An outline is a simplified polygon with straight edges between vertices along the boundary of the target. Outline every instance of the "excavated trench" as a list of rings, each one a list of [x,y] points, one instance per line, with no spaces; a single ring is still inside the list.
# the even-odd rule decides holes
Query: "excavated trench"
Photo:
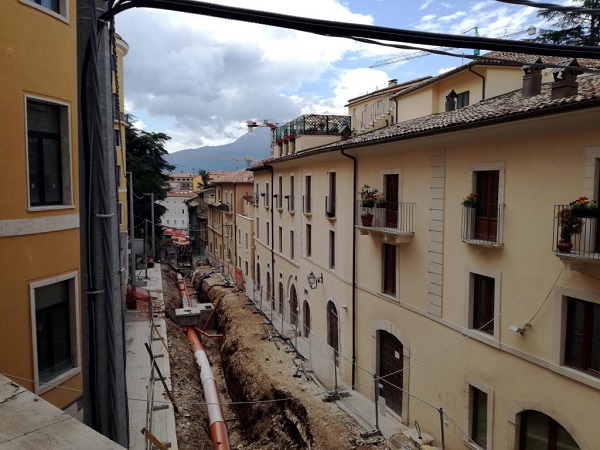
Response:
[[[273,362],[280,366],[289,360],[293,365],[293,357],[269,342],[269,327],[247,302],[245,295],[225,286],[220,276],[214,275],[203,282],[200,303],[218,303],[217,314],[217,330],[212,332],[223,336],[216,338],[201,337],[218,386],[228,431],[230,449],[260,449],[315,448],[307,411],[304,405],[274,379],[271,373]],[[172,379],[174,392],[180,411],[176,418],[179,448],[213,449],[208,432],[208,419],[201,393],[201,385],[194,361],[194,355],[185,340],[185,335],[173,321],[175,309],[182,307],[176,286],[177,282],[175,272],[167,268],[163,270],[163,283],[170,344],[177,348],[170,350],[173,356]],[[267,345],[269,351],[265,354],[257,343]],[[277,352],[273,355],[268,354],[273,348]],[[190,287],[190,295],[194,296],[194,289]],[[204,273],[213,269],[207,266]],[[275,373],[282,373],[280,367]]]

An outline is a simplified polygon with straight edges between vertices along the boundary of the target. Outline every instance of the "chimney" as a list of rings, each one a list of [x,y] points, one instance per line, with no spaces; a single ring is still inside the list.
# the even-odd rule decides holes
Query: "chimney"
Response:
[[[351,128],[346,125],[344,125],[342,129],[340,131],[341,140],[347,140],[351,137],[352,133]]]
[[[576,68],[580,67],[576,59],[572,58],[564,62],[565,63],[560,65],[565,67],[551,69],[554,79],[554,81],[551,86],[551,100],[569,97],[578,94],[578,84],[576,81],[577,76],[583,72]]]
[[[392,87],[397,85],[397,79],[390,79],[388,82],[388,87]]]
[[[446,103],[445,101],[445,112],[448,112],[456,110],[456,101],[457,95],[453,89],[449,91],[445,94]]]
[[[539,56],[537,59],[526,65],[522,66],[523,71],[524,70],[522,94],[523,98],[528,98],[536,96],[541,93],[542,76],[541,72],[544,68],[538,64],[542,64],[542,60]]]

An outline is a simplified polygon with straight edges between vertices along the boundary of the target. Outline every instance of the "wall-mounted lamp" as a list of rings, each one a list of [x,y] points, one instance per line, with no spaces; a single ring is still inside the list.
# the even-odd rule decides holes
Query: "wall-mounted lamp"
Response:
[[[308,280],[309,286],[312,290],[316,289],[319,283],[323,284],[323,274],[321,273],[320,277],[316,277],[312,271],[311,271],[307,278]]]
[[[518,333],[522,335],[525,331],[527,328],[531,327],[531,323],[529,322],[525,322],[525,323],[522,327],[514,325],[509,326],[508,329],[510,331]]]

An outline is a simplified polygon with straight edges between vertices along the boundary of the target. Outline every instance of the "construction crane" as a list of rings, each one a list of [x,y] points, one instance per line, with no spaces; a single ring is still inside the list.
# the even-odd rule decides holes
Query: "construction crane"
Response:
[[[376,62],[369,67],[372,68],[393,64],[425,56],[431,55],[430,51],[424,50],[394,57],[387,58]],[[537,31],[534,26],[529,26],[526,30],[522,30],[505,34],[494,38],[498,39],[502,39],[526,33],[530,36],[534,35]],[[456,47],[436,47],[431,50],[442,51],[446,51],[456,49]],[[475,35],[479,36],[478,28],[475,27],[463,33],[464,34],[471,30],[475,30]],[[479,55],[479,50],[474,50],[475,54]]]

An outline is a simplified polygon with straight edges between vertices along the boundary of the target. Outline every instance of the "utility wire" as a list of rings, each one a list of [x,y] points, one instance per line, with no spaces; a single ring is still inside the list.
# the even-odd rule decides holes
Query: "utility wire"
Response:
[[[473,36],[455,35],[398,29],[394,28],[315,19],[215,4],[190,0],[122,0],[114,5],[111,9],[100,16],[101,23],[121,12],[140,7],[183,12],[278,27],[327,36],[349,38],[363,38],[423,45],[471,49],[475,48],[537,55],[600,59],[600,48],[592,46],[571,46],[552,44],[545,44],[526,41],[516,41]]]

